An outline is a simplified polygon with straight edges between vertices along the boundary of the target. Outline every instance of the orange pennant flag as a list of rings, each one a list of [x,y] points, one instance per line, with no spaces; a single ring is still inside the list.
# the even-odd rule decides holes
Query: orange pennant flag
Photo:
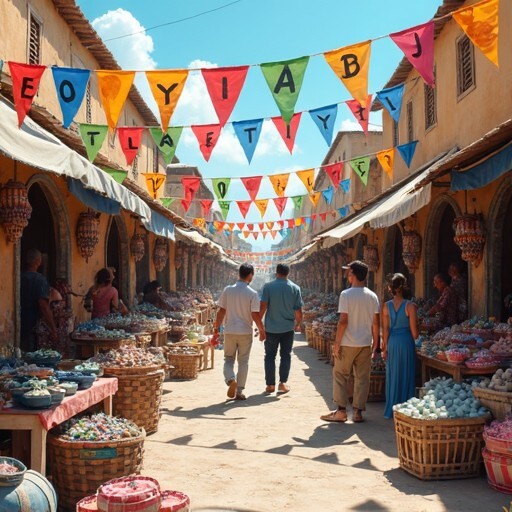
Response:
[[[294,219],[295,226],[297,227],[301,226],[302,222],[302,218],[301,217],[297,217],[299,218]]]
[[[181,95],[187,79],[189,70],[179,70],[157,71],[146,71],[145,73],[153,95],[158,107],[160,114],[162,132],[166,132],[171,118]]]
[[[166,180],[166,175],[158,173],[142,173],[146,181],[146,186],[151,196],[155,199],[157,198],[157,193]]]
[[[484,0],[484,1],[462,8],[452,13],[453,17],[473,43],[478,47],[491,62],[498,66],[498,24],[499,26],[498,14],[499,4],[498,0]]]
[[[279,197],[283,197],[285,192],[286,187],[289,179],[289,173],[281,174],[268,176],[269,179],[276,193]]]
[[[394,148],[390,149],[384,150],[376,153],[377,158],[383,169],[391,179],[393,174],[394,156]]]
[[[315,192],[308,195],[314,207],[316,208],[318,202],[321,196],[321,192]]]
[[[242,231],[244,229],[245,225],[245,223],[237,223],[236,225],[239,229],[240,230]]]
[[[250,233],[250,231],[243,231],[244,238],[248,238],[248,237]]]
[[[274,226],[274,222],[266,222],[266,226],[268,230],[271,230]]]
[[[116,129],[115,128],[134,79],[135,71],[114,71],[98,70],[96,73],[98,80],[99,93],[101,102],[106,116],[107,124],[110,130]]]
[[[193,221],[193,225],[203,230],[204,230],[206,226],[206,222],[204,218],[195,218]]]
[[[219,232],[220,232],[224,226],[225,223],[220,221],[214,221],[213,223],[214,227],[218,233]]]
[[[275,239],[276,235],[276,231],[272,230],[274,231],[270,231],[270,233],[273,239]]]
[[[268,205],[268,199],[261,199],[259,200],[255,200],[254,202],[260,212],[262,218],[264,216]]]
[[[313,192],[314,182],[314,169],[307,169],[309,170],[305,170],[296,172],[297,175],[301,180],[305,186],[309,194]]]
[[[324,53],[324,57],[335,73],[340,79],[353,97],[357,100],[362,107],[367,108],[366,104],[368,96],[368,78],[371,47],[371,41],[367,41]]]

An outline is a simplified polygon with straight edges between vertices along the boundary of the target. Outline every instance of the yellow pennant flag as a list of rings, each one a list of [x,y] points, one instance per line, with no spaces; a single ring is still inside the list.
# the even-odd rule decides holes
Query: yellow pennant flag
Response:
[[[146,186],[151,196],[155,199],[157,198],[157,193],[158,191],[166,181],[166,175],[158,173],[142,173],[145,178],[146,182]]]
[[[390,149],[384,150],[376,153],[377,158],[383,169],[389,176],[391,179],[393,175],[394,155],[394,148]]]
[[[116,126],[125,102],[133,82],[135,74],[135,71],[114,71],[98,70],[96,73],[98,80],[99,93],[101,102],[106,116],[107,124],[110,130],[114,130]]]
[[[266,222],[266,226],[268,230],[272,230],[273,226],[274,226],[274,222],[273,221],[271,222]]]
[[[160,114],[162,131],[166,132],[170,121],[182,92],[188,76],[188,70],[180,70],[160,71],[146,71],[145,73],[153,95],[159,109]]]
[[[268,199],[263,199],[259,200],[255,200],[254,202],[260,212],[262,219],[265,214],[268,204]]]
[[[289,173],[281,174],[268,176],[269,179],[276,193],[279,197],[283,197],[285,192],[289,177]]]
[[[207,229],[206,228],[206,222],[204,218],[195,218],[193,221],[193,225],[203,230]]]
[[[302,218],[300,217],[296,218],[295,219],[295,226],[297,227],[301,226],[302,222]]]
[[[314,182],[314,169],[307,169],[309,170],[305,170],[296,172],[297,175],[301,180],[305,186],[309,194],[313,192]]]
[[[452,16],[471,40],[484,54],[491,61],[498,67],[498,16],[499,4],[498,0],[484,0],[484,1],[465,7],[453,12]]]
[[[244,238],[248,238],[248,237],[250,233],[250,231],[246,230],[244,230],[243,233]]]
[[[321,196],[321,192],[315,192],[308,195],[314,207],[316,208],[318,202]]]
[[[324,57],[335,73],[340,79],[353,97],[363,108],[367,108],[368,88],[368,78],[371,47],[371,41],[367,41],[324,53]]]

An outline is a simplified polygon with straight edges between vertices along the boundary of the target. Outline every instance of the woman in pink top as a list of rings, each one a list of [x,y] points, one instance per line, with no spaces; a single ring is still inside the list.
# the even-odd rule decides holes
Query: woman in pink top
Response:
[[[92,300],[93,304],[91,318],[100,318],[110,314],[112,310],[117,311],[119,306],[118,290],[112,286],[112,274],[109,269],[103,268],[96,273],[95,280],[95,285],[92,294]]]

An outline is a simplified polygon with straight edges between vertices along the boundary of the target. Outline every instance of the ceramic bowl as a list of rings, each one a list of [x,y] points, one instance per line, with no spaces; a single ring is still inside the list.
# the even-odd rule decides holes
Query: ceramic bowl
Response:
[[[0,487],[15,487],[21,483],[27,470],[26,466],[20,461],[16,459],[9,457],[5,457],[1,456],[0,459],[0,465],[4,463],[14,466],[18,469],[18,472],[12,473],[0,474]]]
[[[61,382],[59,386],[60,387],[64,389],[65,389],[65,396],[70,396],[75,394],[78,388],[78,383],[69,381],[65,382]]]
[[[24,407],[36,409],[41,409],[50,407],[52,399],[51,395],[32,396],[25,394],[20,397],[20,402]]]

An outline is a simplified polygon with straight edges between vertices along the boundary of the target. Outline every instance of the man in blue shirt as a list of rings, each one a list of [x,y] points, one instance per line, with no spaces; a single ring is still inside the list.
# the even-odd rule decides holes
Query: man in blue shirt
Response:
[[[275,389],[276,356],[280,347],[279,383],[278,392],[285,393],[289,391],[287,383],[289,375],[291,362],[291,354],[293,345],[294,331],[300,331],[302,319],[302,308],[303,304],[300,287],[288,279],[289,266],[282,264],[278,264],[276,270],[276,279],[264,285],[260,305],[260,313],[261,317],[265,316],[265,330],[266,334],[265,347],[265,367],[266,393],[273,393]]]

